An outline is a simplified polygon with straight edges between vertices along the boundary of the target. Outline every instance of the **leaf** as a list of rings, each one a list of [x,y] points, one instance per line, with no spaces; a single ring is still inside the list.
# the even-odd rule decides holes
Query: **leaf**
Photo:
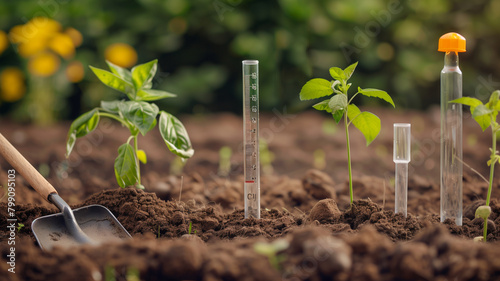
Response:
[[[332,109],[329,106],[329,100],[325,100],[323,101],[318,103],[312,106],[317,110],[323,111],[322,110],[329,112],[327,113],[332,113]]]
[[[138,101],[127,101],[119,104],[119,109],[122,114],[124,118],[134,125],[140,132],[143,136],[149,131],[155,127],[157,123],[156,118],[158,114],[159,110],[155,104],[151,104],[146,102]]]
[[[123,103],[123,101],[101,101],[101,108],[106,112],[118,114],[119,110],[119,104]]]
[[[136,151],[137,158],[144,164],[147,164],[147,158],[146,153],[142,150],[140,149]]]
[[[395,106],[395,105],[392,99],[388,94],[387,92],[377,89],[368,88],[366,89],[362,89],[358,87],[358,92],[366,96],[371,97],[376,97],[382,99],[387,102],[391,104],[394,108]]]
[[[351,121],[354,126],[359,129],[364,136],[366,140],[367,147],[378,135],[381,129],[381,122],[379,118],[375,115],[369,112],[361,112],[353,119]]]
[[[106,62],[112,73],[113,73],[121,78],[127,82],[128,82],[131,84],[133,84],[131,72],[127,69],[121,67],[110,62],[106,60]]]
[[[133,148],[130,144],[126,143],[119,147],[118,151],[118,155],[115,161],[114,165],[115,175],[118,183],[122,188],[133,185],[139,181],[139,177],[138,170],[136,164],[137,164]]]
[[[176,95],[165,91],[160,90],[148,89],[142,89],[137,92],[137,100],[146,101],[153,101],[162,99],[167,98],[176,97]]]
[[[342,111],[337,111],[332,114],[334,119],[335,120],[337,124],[341,121],[342,117],[344,114],[344,112]]]
[[[152,86],[152,80],[157,70],[157,64],[158,60],[156,58],[155,60],[142,64],[138,65],[133,68],[132,69],[132,79],[136,90],[138,90],[142,88],[150,89]]]
[[[355,105],[353,104],[349,104],[347,108],[347,114],[350,121],[354,120],[361,112],[359,108]]]
[[[318,98],[330,95],[334,92],[333,91],[331,87],[331,82],[325,79],[319,78],[315,78],[310,80],[302,87],[300,94],[300,100],[309,100]]]
[[[355,63],[349,66],[343,71],[345,75],[346,79],[345,80],[351,79],[350,78],[354,72],[356,67],[358,64],[358,62],[355,62]]]
[[[450,103],[456,103],[465,105],[470,106],[470,111],[475,121],[479,124],[483,131],[484,131],[489,127],[491,123],[491,119],[489,115],[489,113],[492,111],[486,107],[481,101],[475,98],[469,97],[461,97],[461,98],[450,101]],[[474,113],[477,107],[481,107],[480,108],[478,112],[476,112],[476,116],[475,117]],[[481,114],[484,113],[486,114]]]
[[[335,112],[339,110],[343,112],[346,109],[347,105],[347,96],[343,94],[337,94],[330,99],[329,102],[328,106],[331,108],[332,112]]]
[[[96,128],[99,122],[99,116],[97,108],[83,114],[73,121],[71,125],[68,133],[68,137],[66,145],[66,157],[69,157],[70,153],[71,153],[77,138],[85,136]]]
[[[135,96],[135,92],[132,84],[124,80],[115,74],[101,69],[90,66],[91,69],[100,81],[109,87],[124,93],[132,100]]]
[[[333,67],[329,69],[330,74],[335,80],[344,81],[342,80],[347,80],[346,76],[343,70],[337,67]]]
[[[161,111],[159,121],[159,130],[161,135],[170,151],[180,157],[185,158],[190,158],[194,154],[188,134],[183,124],[175,117],[167,112]]]
[[[457,103],[469,106],[474,108],[478,106],[483,104],[481,101],[475,98],[469,97],[461,97],[461,98],[450,101],[450,103]]]

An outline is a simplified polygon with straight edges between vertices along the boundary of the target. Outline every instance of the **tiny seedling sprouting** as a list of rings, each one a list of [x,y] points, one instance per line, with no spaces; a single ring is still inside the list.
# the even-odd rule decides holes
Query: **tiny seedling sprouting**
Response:
[[[92,70],[99,80],[107,86],[126,94],[129,100],[101,101],[101,106],[81,115],[70,126],[66,148],[66,157],[70,156],[77,138],[83,137],[96,129],[101,117],[106,117],[117,121],[130,130],[131,135],[124,144],[119,147],[117,157],[114,164],[116,180],[121,187],[134,185],[138,188],[144,188],[141,183],[140,168],[140,162],[147,164],[147,154],[137,146],[139,133],[144,136],[158,124],[160,134],[169,150],[184,160],[190,158],[194,152],[187,132],[183,124],[174,116],[164,111],[160,111],[157,105],[150,102],[162,99],[175,97],[175,95],[165,91],[152,89],[152,82],[157,70],[157,59],[147,63],[136,66],[129,70],[107,62],[111,72],[90,66]],[[129,143],[133,140],[133,146]],[[159,121],[156,120],[159,115]]]
[[[333,80],[329,81],[325,79],[317,78],[312,79],[303,86],[300,95],[300,100],[309,100],[319,98],[335,94],[330,98],[313,105],[314,109],[326,111],[332,115],[334,120],[339,123],[344,116],[347,150],[350,200],[352,206],[353,202],[353,190],[350,149],[349,132],[349,126],[352,124],[361,131],[365,138],[367,146],[377,137],[381,129],[381,121],[377,116],[369,112],[363,112],[353,103],[353,99],[359,94],[369,97],[377,97],[389,103],[394,107],[396,107],[391,97],[384,91],[371,88],[363,89],[359,87],[356,93],[349,97],[348,91],[352,84],[347,82],[353,74],[358,63],[356,62],[343,70],[337,67],[332,67],[329,71]]]
[[[280,268],[280,263],[285,260],[285,255],[278,253],[283,251],[289,247],[289,242],[284,239],[279,239],[272,242],[273,243],[258,242],[254,244],[254,251],[259,254],[266,256],[273,267],[274,268],[279,271],[281,267]]]
[[[25,225],[22,223],[18,223],[17,231],[20,232],[23,227],[24,229]]]
[[[192,222],[190,220],[188,228],[188,235],[191,235],[192,233],[192,231],[195,236],[197,233],[197,231],[195,230],[193,231],[192,226]]]
[[[500,159],[499,153],[496,149],[497,133],[500,132],[500,126],[497,121],[497,116],[500,109],[500,91],[496,90],[491,95],[488,102],[484,104],[478,99],[470,97],[464,97],[451,101],[451,103],[457,103],[469,106],[472,116],[484,132],[489,127],[491,128],[492,136],[492,147],[490,148],[491,156],[487,163],[490,168],[490,173],[488,190],[486,200],[486,205],[479,206],[475,213],[475,218],[479,217],[484,220],[483,235],[482,240],[487,241],[487,231],[488,217],[490,216],[491,212],[490,202],[494,176],[494,169],[495,165]],[[474,241],[481,241],[480,237],[476,237]]]
[[[232,151],[230,147],[228,146],[223,146],[219,151],[219,167],[218,172],[221,177],[227,177],[229,174],[231,170],[231,161]]]

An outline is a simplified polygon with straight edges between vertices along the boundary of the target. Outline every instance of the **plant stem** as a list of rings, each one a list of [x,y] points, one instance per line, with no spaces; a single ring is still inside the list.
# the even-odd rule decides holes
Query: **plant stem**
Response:
[[[134,135],[134,149],[136,164],[138,175],[138,184],[141,185],[140,167],[140,164],[139,159],[137,155],[138,147],[138,135]]]
[[[100,112],[99,110],[99,115],[103,117],[107,117],[115,120],[118,121],[122,124],[128,128],[129,128],[129,124],[127,123],[119,117],[109,113],[105,112]]]
[[[486,206],[489,206],[490,202],[492,188],[494,176],[494,167],[496,162],[495,158],[496,154],[496,131],[497,133],[496,127],[494,122],[492,125],[492,151],[490,169],[490,173],[489,184],[486,202]],[[486,243],[487,237],[487,227],[488,219],[486,218],[484,222],[483,235],[483,239]]]
[[[350,145],[348,127],[348,123],[347,118],[348,120],[347,113],[347,108],[345,114],[344,112],[345,128],[346,136],[347,150],[348,166],[349,182],[349,186],[350,198],[351,206],[353,203],[353,192],[352,177],[351,164],[350,149]]]

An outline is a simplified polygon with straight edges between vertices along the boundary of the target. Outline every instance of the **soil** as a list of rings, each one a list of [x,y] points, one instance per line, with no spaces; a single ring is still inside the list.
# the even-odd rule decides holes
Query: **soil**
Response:
[[[487,165],[491,136],[483,132],[467,114],[464,120],[464,217],[462,227],[451,221],[439,222],[439,110],[434,108],[427,112],[369,109],[382,119],[382,132],[368,148],[359,132],[351,128],[354,204],[349,204],[346,147],[342,126],[332,125],[327,116],[314,112],[307,112],[295,115],[276,110],[261,117],[260,134],[267,141],[273,164],[262,166],[261,189],[261,219],[244,218],[242,150],[242,119],[232,114],[181,117],[190,135],[196,154],[187,163],[181,174],[175,175],[174,157],[168,151],[157,132],[141,138],[139,145],[148,155],[148,164],[141,167],[145,190],[118,187],[114,178],[113,163],[118,147],[127,137],[127,131],[114,122],[102,120],[97,130],[79,141],[69,159],[65,158],[65,141],[69,123],[65,122],[42,128],[0,119],[0,130],[36,168],[40,170],[73,208],[94,204],[106,206],[130,233],[134,239],[96,246],[85,245],[71,248],[43,251],[38,247],[30,226],[33,219],[58,212],[55,208],[39,196],[16,171],[15,219],[25,226],[15,231],[15,274],[8,272],[10,251],[6,191],[0,191],[0,222],[1,280],[105,280],[113,270],[116,280],[133,280],[136,275],[142,280],[500,280],[500,262],[496,257],[500,247],[500,202],[496,200],[499,182],[494,183],[487,243],[475,243],[471,239],[482,235],[482,220],[474,218],[475,209],[485,201],[488,184],[467,166],[486,176],[490,173]],[[394,213],[394,164],[392,160],[392,123],[412,123],[412,161],[409,168],[408,217]],[[231,170],[225,173],[219,171],[219,151],[225,145],[232,149]],[[0,158],[0,184],[6,186],[10,165]],[[265,243],[272,254],[266,256],[254,248],[257,243]],[[287,243],[288,247],[272,250],[280,243]]]

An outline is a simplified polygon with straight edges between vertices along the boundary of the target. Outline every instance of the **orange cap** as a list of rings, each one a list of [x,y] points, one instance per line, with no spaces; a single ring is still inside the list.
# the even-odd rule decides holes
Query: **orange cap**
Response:
[[[461,35],[460,34],[451,32],[441,36],[439,40],[438,51],[443,52],[449,52],[453,51],[458,52],[465,52],[466,50],[466,39]]]

